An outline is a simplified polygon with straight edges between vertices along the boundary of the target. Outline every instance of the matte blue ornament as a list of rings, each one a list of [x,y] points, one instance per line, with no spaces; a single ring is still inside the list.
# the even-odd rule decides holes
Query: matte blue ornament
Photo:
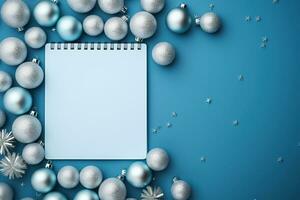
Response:
[[[50,192],[54,187],[56,183],[56,177],[55,173],[51,170],[46,168],[42,168],[34,172],[31,178],[31,182],[32,186],[37,192],[44,193]]]
[[[98,194],[93,191],[84,189],[85,190],[82,190],[78,192],[73,200],[99,200]]]
[[[57,31],[62,39],[63,39],[67,41],[73,41],[79,38],[82,33],[82,27],[81,23],[77,19],[72,16],[65,16],[61,18],[60,18],[57,24]]]
[[[152,173],[148,166],[144,163],[139,161],[137,162],[135,162],[130,165],[127,171],[126,178],[129,183],[135,187],[140,188],[142,188],[146,186],[151,182],[152,178]]]
[[[54,26],[57,21],[58,20],[60,15],[60,11],[57,5],[53,2],[48,0],[46,0],[39,2],[35,7],[33,13],[36,20],[41,26],[49,27]]]
[[[29,111],[32,105],[32,97],[28,91],[20,87],[13,87],[6,92],[4,96],[4,107],[10,112],[17,115],[23,114]]]
[[[48,193],[43,199],[44,200],[67,200],[67,198],[62,194],[58,192],[50,192],[52,193]]]

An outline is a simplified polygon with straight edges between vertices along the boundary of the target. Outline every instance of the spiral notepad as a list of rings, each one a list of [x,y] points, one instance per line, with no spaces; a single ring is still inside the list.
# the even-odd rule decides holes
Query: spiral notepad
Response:
[[[47,159],[144,159],[147,151],[147,73],[146,44],[132,43],[117,44],[109,43],[50,43],[46,45],[45,54],[45,150]]]

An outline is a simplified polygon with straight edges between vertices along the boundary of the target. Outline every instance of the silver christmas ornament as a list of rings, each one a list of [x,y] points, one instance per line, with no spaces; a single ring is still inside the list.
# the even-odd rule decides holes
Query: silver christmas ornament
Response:
[[[45,168],[44,168],[36,170],[32,175],[31,180],[32,187],[38,192],[43,193],[47,193],[51,191],[54,187],[56,183],[56,178],[55,174],[52,170]]]
[[[47,38],[46,34],[44,30],[38,27],[30,27],[25,33],[24,37],[26,44],[32,48],[37,49],[43,47],[46,42]]]
[[[45,151],[42,145],[38,143],[30,143],[32,144],[27,144],[23,149],[22,156],[24,160],[27,164],[34,165],[36,165],[43,161],[43,160],[45,156]]]
[[[4,22],[9,26],[13,28],[18,28],[19,30],[23,30],[23,27],[29,22],[30,16],[30,11],[27,5],[21,0],[8,0],[4,2],[1,8],[1,16]]]
[[[20,65],[17,69],[15,75],[16,80],[21,87],[28,89],[33,89],[37,87],[43,82],[44,78],[44,73],[42,69],[39,65],[39,61],[36,59],[32,59],[34,60],[30,62],[26,62]]]
[[[161,42],[157,44],[156,44],[153,49],[152,52],[152,57],[155,62],[160,65],[168,65],[172,63],[175,58],[175,53],[176,55],[175,48],[170,43],[166,42]]]
[[[1,41],[0,46],[0,54],[1,60],[5,63],[9,65],[18,65],[24,61],[26,59],[27,55],[27,48],[23,41],[15,37],[8,37]]]
[[[204,32],[209,33],[214,33],[218,31],[221,27],[221,21],[219,17],[216,13],[212,12],[207,12],[209,13],[206,13],[200,17],[196,17],[195,22],[198,26],[199,24],[201,28]]]
[[[165,4],[165,0],[141,0],[141,5],[144,10],[151,13],[157,13],[159,12],[164,8]]]
[[[124,0],[98,0],[98,4],[99,6],[102,10],[103,11],[108,14],[115,14],[119,12],[123,12],[123,14],[126,10],[126,8],[124,6]]]
[[[110,18],[105,22],[104,29],[105,34],[109,39],[117,41],[122,39],[127,35],[128,31],[127,17],[123,16],[123,18],[119,17],[112,17]]]
[[[29,143],[33,142],[39,138],[41,134],[42,128],[40,121],[34,116],[30,115],[22,115],[15,119],[15,120],[12,125],[12,131],[14,136],[16,140],[22,143]]]
[[[145,190],[144,188],[141,195],[141,200],[163,200],[164,198],[164,194],[161,188],[159,187],[155,187],[147,186]]]
[[[10,179],[21,178],[25,173],[25,169],[26,171],[27,167],[24,161],[20,155],[15,153],[13,153],[5,156],[0,162],[0,173],[1,173],[5,176],[6,176]]]
[[[83,29],[86,34],[91,36],[95,36],[99,35],[103,32],[104,24],[103,20],[99,16],[95,15],[90,15],[86,17],[83,22]]]
[[[71,16],[62,16],[57,23],[57,31],[61,38],[67,41],[73,41],[79,38],[82,33],[82,26],[80,22],[75,17]]]
[[[109,178],[105,180],[104,180],[102,184],[100,186],[98,192],[99,196],[101,200],[125,200],[127,193],[127,191],[124,183],[118,178]]]
[[[190,196],[192,191],[190,186],[187,182],[180,180],[179,180],[176,178],[174,178],[173,183],[171,187],[171,193],[174,200],[187,200]]]
[[[29,197],[25,197],[25,198],[20,199],[22,200],[35,200],[33,198]]]
[[[86,190],[82,190],[78,192],[74,198],[74,200],[99,200],[99,198],[97,194],[98,193],[93,192],[95,191],[88,190],[84,189]]]
[[[6,121],[6,116],[5,112],[1,109],[0,110],[0,128],[3,127]]]
[[[139,161],[131,164],[128,169],[126,174],[126,178],[129,183],[135,187],[140,188],[142,188],[146,186],[151,182],[152,178],[152,173],[148,166],[144,163]]]
[[[12,79],[10,75],[4,71],[0,71],[0,92],[4,92],[10,88],[12,84]]]
[[[3,182],[0,182],[0,200],[13,200],[14,194],[12,188],[7,184]]]
[[[130,29],[133,34],[134,35],[135,35],[137,41],[138,41],[152,37],[155,33],[156,32],[157,24],[155,17],[151,14],[145,11],[142,11],[137,13],[131,18],[130,23]]]
[[[55,2],[56,2],[55,0],[51,1],[52,0],[42,0],[44,1],[40,1],[34,8],[34,9],[33,13],[35,18],[39,25],[43,26],[48,27],[54,26],[57,21],[58,20],[60,15],[60,11],[58,7]]]
[[[191,26],[192,22],[192,19],[187,10],[187,8],[186,4],[182,3],[179,8],[175,8],[170,11],[169,12],[167,16],[166,22],[169,29],[174,32],[177,33],[183,33],[189,30]]]
[[[149,167],[151,169],[155,171],[161,171],[167,168],[167,167],[169,163],[169,157],[167,153],[164,149],[159,148],[155,148],[148,152],[146,159],[147,164]]]
[[[14,145],[15,139],[11,131],[9,132],[6,131],[6,129],[2,129],[4,130],[1,130],[0,137],[0,154],[3,155],[8,155],[10,154],[10,150],[14,148],[15,147]]]
[[[85,166],[80,172],[80,181],[81,185],[88,189],[93,189],[99,186],[102,181],[103,177],[101,170],[98,167],[94,166]]]
[[[44,200],[67,200],[67,199],[64,195],[59,192],[51,192],[47,194],[43,199]]]
[[[86,13],[93,9],[96,3],[96,0],[67,0],[68,5],[72,8],[71,9],[75,11],[75,12],[82,13]]]
[[[71,166],[66,166],[62,168],[61,168],[58,173],[57,176],[58,183],[64,188],[69,189],[76,187],[79,183],[79,173],[77,169],[75,167]]]
[[[26,112],[28,112],[32,105],[32,98],[29,92],[26,90],[20,87],[13,87],[6,91],[5,95],[4,96],[4,107],[10,112],[17,115],[23,114]]]

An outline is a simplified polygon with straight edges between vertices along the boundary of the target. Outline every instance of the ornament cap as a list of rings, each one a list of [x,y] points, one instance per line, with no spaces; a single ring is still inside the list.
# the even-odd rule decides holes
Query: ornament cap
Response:
[[[181,2],[179,7],[183,9],[186,9],[187,8],[187,4],[183,2],[182,3]]]
[[[57,4],[59,1],[60,0],[50,0],[52,3]]]
[[[139,43],[143,42],[143,38],[135,37],[135,41]]]
[[[124,7],[120,10],[121,13],[126,14],[128,12],[128,8],[126,6],[122,6]]]
[[[123,21],[128,22],[129,20],[129,15],[123,15],[121,18]]]
[[[180,180],[179,178],[175,176],[174,178],[173,176],[173,181],[172,179],[173,183],[174,183]]]
[[[24,28],[22,27],[20,27],[16,29],[18,30],[16,31],[20,32],[24,31]]]
[[[40,139],[39,144],[44,147],[45,145],[45,143],[41,140]]]
[[[197,25],[200,25],[201,16],[196,15],[194,16],[195,20],[195,24]]]
[[[53,164],[51,160],[47,160],[46,165],[45,163],[45,168],[50,169],[54,168],[53,167]]]
[[[30,115],[34,117],[37,117],[38,115],[37,111],[33,110],[31,112],[30,110]]]
[[[125,169],[122,169],[121,172],[121,174],[116,177],[122,181],[124,180],[127,172]]]
[[[35,57],[34,59],[33,57],[32,62],[38,64],[39,66],[40,60],[36,58]]]

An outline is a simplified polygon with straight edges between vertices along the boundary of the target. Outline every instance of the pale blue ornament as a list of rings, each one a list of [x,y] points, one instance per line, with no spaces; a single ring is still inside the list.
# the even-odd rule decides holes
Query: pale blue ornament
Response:
[[[48,193],[43,199],[44,200],[67,200],[67,198],[62,194],[58,192],[50,192],[52,193]]]
[[[127,181],[132,185],[135,187],[140,188],[142,188],[146,186],[151,182],[152,178],[152,173],[148,166],[144,163],[139,161],[131,164],[128,169],[126,176]]]
[[[82,33],[82,26],[80,22],[75,17],[71,16],[65,16],[61,18],[60,18],[57,24],[57,31],[62,39],[63,39],[67,41],[73,41],[79,38]]]
[[[17,115],[23,114],[29,111],[32,105],[32,98],[29,92],[26,90],[20,87],[14,87],[6,91],[4,98],[4,107],[10,112]]]
[[[60,15],[60,11],[57,5],[53,2],[49,0],[45,0],[38,3],[35,7],[33,13],[36,20],[41,26],[49,27],[54,26],[57,21],[58,20]]]
[[[168,13],[166,21],[168,28],[172,31],[176,33],[183,33],[189,30],[191,26],[192,22],[192,19],[187,10],[187,8],[186,4],[182,3],[180,6],[180,7],[172,9],[172,10]]]
[[[99,196],[98,198],[97,192],[96,194],[94,191],[84,189],[84,190],[79,191],[76,195],[73,200],[99,200]]]
[[[32,186],[37,192],[44,193],[50,192],[54,187],[56,183],[56,177],[55,173],[51,170],[46,168],[42,168],[34,172],[31,178],[31,182]]]

